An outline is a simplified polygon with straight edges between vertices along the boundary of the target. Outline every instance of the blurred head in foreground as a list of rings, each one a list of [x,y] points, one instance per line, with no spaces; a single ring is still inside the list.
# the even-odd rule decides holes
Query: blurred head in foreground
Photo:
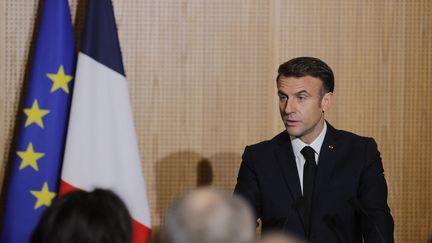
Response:
[[[74,191],[55,201],[44,213],[32,236],[31,243],[102,243],[108,242],[113,243],[130,243],[132,238],[131,234],[131,217],[126,207],[120,198],[112,192],[107,190],[97,189],[91,192],[79,191]]]
[[[168,243],[250,243],[254,241],[255,237],[255,222],[253,218],[252,212],[248,205],[240,198],[227,193],[208,188],[204,188],[189,192],[183,197],[176,201],[168,210],[166,217],[166,226],[165,230]]]
[[[260,243],[304,243],[304,242],[288,234],[280,232],[271,232],[273,233],[268,233],[264,234],[259,242]]]

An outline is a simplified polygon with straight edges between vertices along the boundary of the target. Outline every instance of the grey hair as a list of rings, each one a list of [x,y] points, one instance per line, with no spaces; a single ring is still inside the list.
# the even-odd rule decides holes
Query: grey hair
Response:
[[[250,243],[254,241],[255,237],[255,223],[252,212],[248,204],[242,199],[235,195],[208,188],[193,190],[172,204],[172,206],[168,209],[165,221],[165,231],[168,243]]]

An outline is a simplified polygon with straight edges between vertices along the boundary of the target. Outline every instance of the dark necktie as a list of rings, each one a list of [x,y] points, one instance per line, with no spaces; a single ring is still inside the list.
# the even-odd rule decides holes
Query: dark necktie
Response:
[[[309,235],[310,221],[310,216],[312,199],[314,184],[315,177],[317,165],[315,159],[315,153],[314,149],[309,146],[305,146],[301,151],[301,152],[305,159],[303,174],[303,200],[304,204],[303,211],[304,220],[307,230]]]

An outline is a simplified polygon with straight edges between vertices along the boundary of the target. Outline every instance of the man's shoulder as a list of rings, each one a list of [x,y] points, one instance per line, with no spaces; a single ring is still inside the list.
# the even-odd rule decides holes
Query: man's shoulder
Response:
[[[272,150],[278,146],[283,143],[289,142],[289,136],[286,131],[283,131],[272,138],[268,140],[264,140],[254,144],[248,145],[246,146],[246,150],[253,151],[259,151]]]
[[[357,134],[350,131],[335,129],[334,127],[330,126],[329,127],[329,131],[328,129],[329,136],[332,136],[339,140],[345,141],[360,142],[368,142],[373,141],[375,140],[371,137],[369,137]]]
[[[348,131],[342,130],[338,130],[330,126],[329,125],[327,141],[326,139],[327,143],[333,143],[341,148],[339,151],[343,151],[351,153],[357,152],[360,153],[365,153],[369,151],[378,151],[378,146],[375,140],[371,137],[364,136]]]

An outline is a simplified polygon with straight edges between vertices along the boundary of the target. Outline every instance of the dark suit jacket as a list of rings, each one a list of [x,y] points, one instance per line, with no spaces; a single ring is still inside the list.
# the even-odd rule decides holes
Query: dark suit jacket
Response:
[[[261,218],[263,232],[271,230],[283,230],[296,235],[313,243],[362,242],[362,236],[367,243],[374,242],[394,242],[393,236],[394,224],[387,202],[387,187],[383,172],[383,168],[379,152],[375,141],[371,138],[362,137],[345,131],[337,130],[327,123],[328,127],[319,157],[312,205],[310,229],[304,224],[301,212],[303,203],[298,173],[289,135],[285,131],[279,134],[271,140],[262,142],[245,148],[236,186],[235,193],[244,197],[252,205],[257,219]]]

